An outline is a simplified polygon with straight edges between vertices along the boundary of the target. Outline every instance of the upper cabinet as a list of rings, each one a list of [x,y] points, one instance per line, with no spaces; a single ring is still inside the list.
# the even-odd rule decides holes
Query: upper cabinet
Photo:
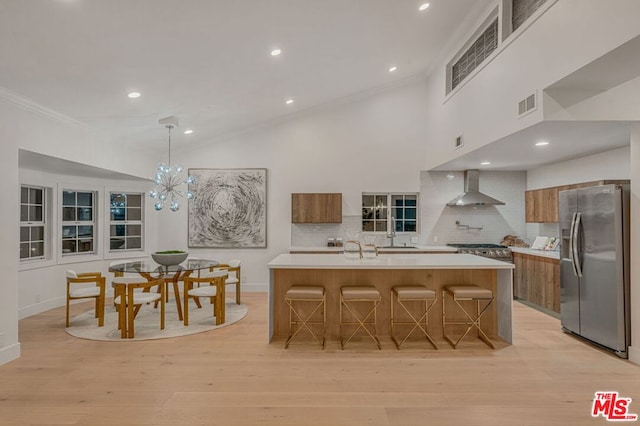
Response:
[[[601,180],[576,184],[559,186],[534,190],[529,190],[525,192],[525,218],[527,223],[556,223],[559,221],[558,216],[558,191],[610,184],[628,184],[629,180]]]
[[[291,213],[292,223],[342,223],[342,193],[292,193],[291,205],[292,207]]]
[[[551,188],[525,191],[525,210],[526,222],[534,222],[551,223],[558,222],[558,211],[557,207],[558,187]]]

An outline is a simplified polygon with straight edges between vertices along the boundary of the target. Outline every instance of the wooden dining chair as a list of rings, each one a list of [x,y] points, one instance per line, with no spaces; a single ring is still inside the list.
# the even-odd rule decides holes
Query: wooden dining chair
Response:
[[[235,285],[236,304],[241,304],[241,261],[237,259],[234,259],[225,264],[220,264],[215,267],[214,270],[224,270],[228,271],[229,275],[226,279],[226,285]]]
[[[131,338],[135,337],[134,321],[139,311],[144,304],[149,304],[156,301],[160,303],[160,329],[164,331],[165,325],[165,281],[162,277],[148,281],[141,277],[136,279],[127,277],[115,277],[112,283],[115,289],[115,296],[114,301],[117,307],[118,315],[118,328],[123,330],[122,336]]]
[[[215,271],[204,272],[197,276],[189,276],[185,278],[184,296],[183,297],[184,303],[183,318],[185,327],[189,325],[189,299],[197,300],[201,297],[209,298],[213,306],[213,314],[216,319],[216,326],[225,322],[225,299],[224,295],[225,283],[228,272],[223,270],[213,270]],[[195,283],[202,284],[208,284],[193,288]]]
[[[67,270],[66,275],[66,327],[70,327],[70,317],[69,319],[70,303],[72,300],[85,299],[91,298],[95,299],[95,316],[98,320],[98,327],[104,326],[105,296],[105,279],[100,272],[93,272],[77,273],[72,270]],[[88,286],[91,282],[95,286]]]

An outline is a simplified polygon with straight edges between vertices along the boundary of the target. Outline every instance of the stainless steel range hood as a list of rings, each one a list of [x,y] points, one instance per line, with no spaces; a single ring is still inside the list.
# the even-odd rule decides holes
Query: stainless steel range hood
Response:
[[[464,173],[464,192],[463,192],[448,203],[447,206],[472,206],[495,205],[504,205],[505,203],[484,194],[479,191],[479,170],[466,170]]]

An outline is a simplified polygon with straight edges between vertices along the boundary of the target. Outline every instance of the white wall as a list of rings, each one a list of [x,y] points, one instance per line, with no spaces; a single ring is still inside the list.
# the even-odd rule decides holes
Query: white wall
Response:
[[[267,249],[189,249],[199,257],[206,255],[219,259],[240,258],[243,262],[243,279],[248,283],[266,284],[268,279],[267,263],[278,254],[288,250],[291,240],[291,192],[343,192],[343,215],[361,215],[361,195],[362,191],[403,192],[418,192],[420,187],[420,172],[424,167],[424,159],[429,151],[426,139],[426,94],[423,82],[416,82],[389,91],[326,107],[297,117],[293,120],[249,132],[220,143],[213,143],[190,152],[178,154],[183,165],[192,168],[267,168],[268,200]],[[175,214],[169,213],[161,215],[160,222],[161,241],[169,247],[185,247],[187,243],[187,212],[183,210]]]
[[[465,153],[523,129],[542,120],[542,108],[521,118],[517,118],[517,102],[535,91],[541,101],[543,89],[630,39],[640,34],[637,18],[640,13],[640,2],[633,0],[618,0],[610,2],[591,0],[561,0],[552,5],[542,16],[494,57],[480,72],[465,83],[447,99],[445,95],[445,66],[449,58],[442,63],[428,81],[428,128],[425,140],[432,144],[427,161],[427,170]],[[460,150],[453,150],[453,140],[463,134],[465,146]],[[475,28],[470,28],[469,33],[460,41],[461,45]]]
[[[571,160],[551,164],[532,169],[527,171],[527,189],[536,189],[606,179],[629,179],[631,166],[630,159],[630,145],[620,148]]]
[[[18,341],[18,317],[17,312],[18,290],[17,286],[18,276],[17,268],[19,235],[16,221],[19,216],[18,179],[18,142],[26,124],[24,115],[12,108],[0,99],[0,145],[2,149],[2,155],[0,155],[0,169],[3,175],[0,181],[0,190],[5,204],[5,208],[0,209],[0,222],[2,241],[0,248],[0,269],[2,273],[2,280],[0,280],[0,315],[0,365],[20,356],[20,345]]]

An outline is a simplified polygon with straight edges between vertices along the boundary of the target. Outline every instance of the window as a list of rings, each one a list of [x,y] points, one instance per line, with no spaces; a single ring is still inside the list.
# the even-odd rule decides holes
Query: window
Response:
[[[20,260],[35,259],[45,259],[45,253],[45,189],[40,187],[21,186],[20,215]]]
[[[396,232],[417,232],[418,228],[418,195],[415,193],[397,194],[381,193],[363,193],[362,198],[362,231],[367,232],[386,232],[391,229],[395,229]]]
[[[417,194],[400,194],[396,195],[394,194],[390,196],[391,198],[391,213],[393,218],[395,218],[395,232],[417,232]]]
[[[512,24],[512,31],[514,31],[519,27],[531,16],[544,4],[546,0],[512,0],[512,16],[511,20]]]
[[[142,202],[144,198],[144,194],[140,193],[122,193],[110,192],[110,238],[109,243],[111,251],[132,250],[141,250],[143,247],[143,215]]]
[[[498,19],[497,16],[474,42],[451,67],[451,91],[455,88],[498,47]]]
[[[95,193],[90,191],[81,191],[63,190],[62,195],[62,255],[95,253]]]

